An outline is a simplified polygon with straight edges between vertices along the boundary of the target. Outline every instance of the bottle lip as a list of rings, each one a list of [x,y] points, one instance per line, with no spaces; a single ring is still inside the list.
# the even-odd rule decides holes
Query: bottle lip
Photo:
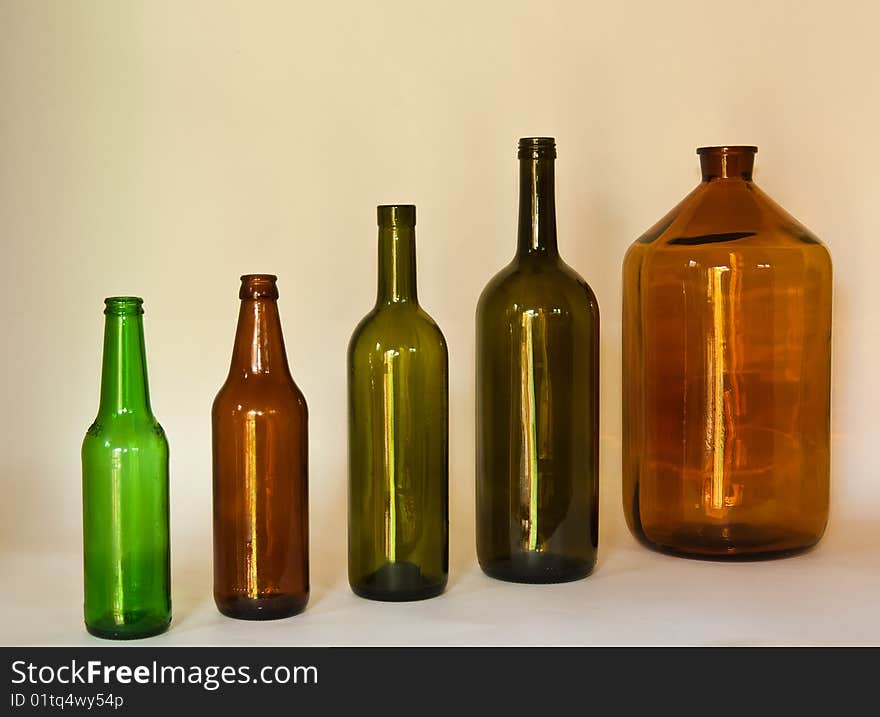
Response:
[[[712,181],[716,179],[735,179],[751,181],[754,167],[755,156],[757,152],[757,147],[748,145],[700,146],[696,151],[699,157],[703,181]]]
[[[416,222],[416,206],[412,204],[387,204],[387,205],[377,205],[377,222],[379,226],[415,226]]]
[[[703,146],[696,149],[697,155],[710,154],[750,153],[755,155],[758,151],[758,147],[753,145],[719,145],[715,146]]]
[[[239,299],[277,299],[279,295],[276,283],[277,281],[277,276],[272,274],[245,274],[240,276],[241,286],[239,294]]]
[[[519,159],[533,159],[556,158],[556,141],[554,137],[524,137],[519,139],[518,144],[518,152],[517,154]]]
[[[144,301],[141,297],[133,296],[114,296],[105,298],[104,302],[105,306],[104,313],[116,315],[135,315],[144,313],[142,306]]]
[[[242,282],[249,281],[258,281],[277,282],[277,275],[262,273],[255,274],[247,274],[241,275],[240,279]]]

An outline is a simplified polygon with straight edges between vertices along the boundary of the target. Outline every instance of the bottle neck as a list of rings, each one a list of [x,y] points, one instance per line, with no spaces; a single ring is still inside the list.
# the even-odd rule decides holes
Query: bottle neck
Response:
[[[518,256],[535,255],[558,256],[556,223],[554,159],[549,157],[520,157],[520,195],[519,199]]]
[[[721,179],[729,179],[751,181],[753,172],[755,155],[757,148],[749,146],[702,147],[697,150],[700,160],[703,183]]]
[[[289,370],[276,298],[266,297],[242,297],[230,370],[230,377],[271,376],[285,379],[289,377]]]
[[[108,310],[105,321],[101,390],[99,414],[151,414],[146,362],[142,313],[114,313]]]
[[[389,223],[379,225],[378,236],[378,272],[377,305],[386,305],[400,303],[418,304],[416,278],[415,226],[399,223]]]

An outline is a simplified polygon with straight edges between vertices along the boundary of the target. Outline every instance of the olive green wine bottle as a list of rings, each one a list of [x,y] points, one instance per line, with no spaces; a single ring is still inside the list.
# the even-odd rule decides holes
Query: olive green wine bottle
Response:
[[[419,305],[416,292],[415,207],[410,205],[378,206],[378,290],[375,308],[359,323],[351,338],[348,354],[349,435],[349,581],[354,592],[364,598],[393,601],[416,600],[440,595],[446,585],[448,570],[448,363],[446,343],[438,326]]]
[[[134,297],[106,298],[102,378],[99,411],[82,444],[84,587],[85,624],[89,632],[102,638],[125,639],[144,637],[160,633],[168,627],[171,617],[170,576],[168,444],[163,430],[152,413],[147,378],[141,299]]]
[[[555,139],[527,138],[519,141],[520,183],[518,246],[514,260],[489,282],[479,300],[476,315],[476,507],[478,560],[485,574],[504,580],[533,583],[561,582],[581,578],[591,573],[596,560],[598,541],[598,436],[599,312],[595,295],[582,278],[561,260],[557,247],[554,188]]]

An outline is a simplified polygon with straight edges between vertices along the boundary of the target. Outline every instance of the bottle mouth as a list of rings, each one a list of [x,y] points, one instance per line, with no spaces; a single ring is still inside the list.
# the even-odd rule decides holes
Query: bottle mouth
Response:
[[[556,158],[556,140],[552,137],[527,137],[525,138],[520,138],[518,144],[518,159],[533,159]]]
[[[752,177],[755,156],[758,150],[757,146],[741,145],[727,145],[725,146],[706,146],[697,148],[696,153],[698,154],[704,181],[711,181],[717,179],[742,179],[750,181]]]
[[[727,145],[723,146],[705,146],[697,148],[696,152],[698,155],[719,154],[756,154],[758,151],[758,147],[749,145]]]
[[[415,226],[416,222],[416,206],[409,204],[391,204],[377,206],[377,221],[379,226]]]
[[[276,283],[278,276],[270,274],[245,274],[240,277],[241,281],[241,286],[239,296],[240,299],[277,299],[279,295]]]
[[[142,307],[143,303],[143,298],[132,296],[117,296],[113,297],[109,297],[104,300],[105,306],[104,315],[137,315],[145,313]]]

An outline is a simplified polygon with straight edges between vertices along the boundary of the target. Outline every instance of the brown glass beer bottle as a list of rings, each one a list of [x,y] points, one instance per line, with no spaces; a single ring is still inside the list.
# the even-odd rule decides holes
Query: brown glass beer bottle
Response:
[[[240,311],[230,371],[212,406],[213,462],[214,596],[218,610],[230,617],[256,620],[282,618],[303,611],[309,596],[308,548],[307,409],[305,399],[293,380],[288,366],[277,305],[278,294],[275,275],[242,275]]]

